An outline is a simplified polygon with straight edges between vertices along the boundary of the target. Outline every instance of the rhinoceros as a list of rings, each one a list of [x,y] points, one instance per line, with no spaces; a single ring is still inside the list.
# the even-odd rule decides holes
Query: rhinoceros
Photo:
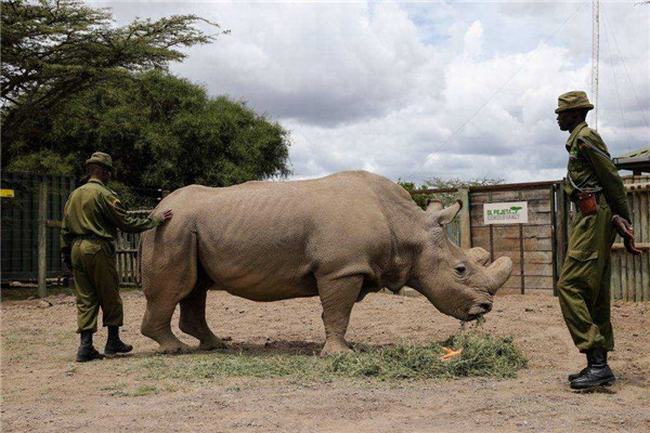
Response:
[[[461,201],[446,208],[434,201],[425,211],[416,205],[407,191],[387,178],[364,171],[348,171],[317,179],[280,182],[254,181],[222,188],[193,185],[178,189],[163,199],[154,212],[172,208],[175,216],[165,224],[143,234],[140,245],[141,275],[147,305],[140,332],[158,342],[163,353],[189,350],[172,332],[170,322],[176,305],[180,303],[180,330],[200,340],[199,348],[206,350],[224,347],[223,343],[208,327],[205,317],[207,289],[222,290],[233,295],[256,301],[272,301],[302,297],[320,296],[325,333],[325,343],[321,354],[332,354],[351,350],[344,339],[353,305],[369,293],[385,288],[396,291],[407,285],[422,293],[440,312],[466,321],[475,319],[490,311],[495,293],[511,275],[512,263],[508,257],[501,257],[488,266],[489,254],[479,247],[464,251],[448,239],[445,226],[452,221],[461,208]]]

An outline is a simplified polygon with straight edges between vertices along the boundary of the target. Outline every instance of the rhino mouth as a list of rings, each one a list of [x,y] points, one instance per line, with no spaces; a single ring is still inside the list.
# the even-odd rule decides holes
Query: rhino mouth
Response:
[[[472,321],[476,320],[480,318],[492,310],[492,303],[487,303],[483,303],[473,306],[468,312],[465,321]]]

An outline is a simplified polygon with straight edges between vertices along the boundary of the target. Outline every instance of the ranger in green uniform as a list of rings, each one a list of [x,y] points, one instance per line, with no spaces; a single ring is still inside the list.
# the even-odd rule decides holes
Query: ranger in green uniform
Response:
[[[113,167],[110,155],[96,151],[86,162],[89,179],[87,183],[73,191],[65,205],[61,236],[62,240],[62,256],[65,264],[74,274],[78,329],[81,336],[81,342],[76,358],[79,363],[104,357],[93,347],[92,335],[97,329],[98,310],[101,306],[103,317],[103,325],[108,327],[108,337],[105,348],[105,354],[110,355],[130,352],[133,347],[122,342],[119,336],[119,327],[123,325],[123,305],[119,294],[114,241],[118,229],[125,232],[136,233],[156,227],[172,217],[171,209],[166,211],[161,215],[148,218],[136,218],[128,215],[114,192],[105,185],[111,179]]]
[[[573,91],[560,95],[556,111],[560,130],[571,132],[565,147],[569,154],[568,170],[564,189],[575,204],[577,211],[572,221],[567,253],[558,284],[560,305],[566,323],[575,345],[587,358],[587,366],[580,373],[569,375],[569,380],[573,389],[584,389],[613,382],[615,378],[607,363],[607,352],[614,349],[614,339],[610,316],[611,247],[617,231],[623,237],[626,248],[633,255],[641,252],[635,248],[630,214],[623,183],[600,135],[585,123],[587,112],[593,108],[584,91]]]

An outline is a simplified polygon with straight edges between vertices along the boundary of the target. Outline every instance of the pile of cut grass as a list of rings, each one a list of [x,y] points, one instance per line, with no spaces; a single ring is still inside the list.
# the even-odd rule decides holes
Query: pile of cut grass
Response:
[[[476,333],[465,333],[451,338],[446,341],[422,346],[409,343],[380,347],[357,345],[353,353],[322,358],[317,356],[276,353],[255,353],[224,351],[177,356],[162,356],[141,360],[130,368],[144,374],[145,379],[158,381],[168,379],[185,382],[202,382],[221,377],[289,377],[301,380],[330,381],[339,378],[369,378],[379,380],[422,379],[476,377],[512,378],[516,376],[516,371],[527,366],[527,360],[514,345],[511,337],[497,337]],[[462,350],[462,354],[445,361],[439,359],[444,352],[443,347]]]
[[[330,366],[333,372],[341,376],[356,377],[376,377],[382,379],[416,379],[478,377],[512,378],[516,376],[516,371],[527,366],[527,360],[514,345],[510,337],[496,337],[478,334],[462,334],[451,338],[445,342],[419,346],[408,344],[387,347],[338,356],[333,359]],[[445,361],[439,359],[444,352],[443,347],[462,349],[462,354]]]

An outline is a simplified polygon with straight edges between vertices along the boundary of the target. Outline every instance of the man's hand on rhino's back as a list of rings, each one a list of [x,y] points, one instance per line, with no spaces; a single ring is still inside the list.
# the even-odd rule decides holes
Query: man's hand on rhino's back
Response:
[[[161,225],[165,223],[166,221],[170,220],[173,216],[173,211],[170,209],[166,209],[162,214],[160,217],[160,223]]]

